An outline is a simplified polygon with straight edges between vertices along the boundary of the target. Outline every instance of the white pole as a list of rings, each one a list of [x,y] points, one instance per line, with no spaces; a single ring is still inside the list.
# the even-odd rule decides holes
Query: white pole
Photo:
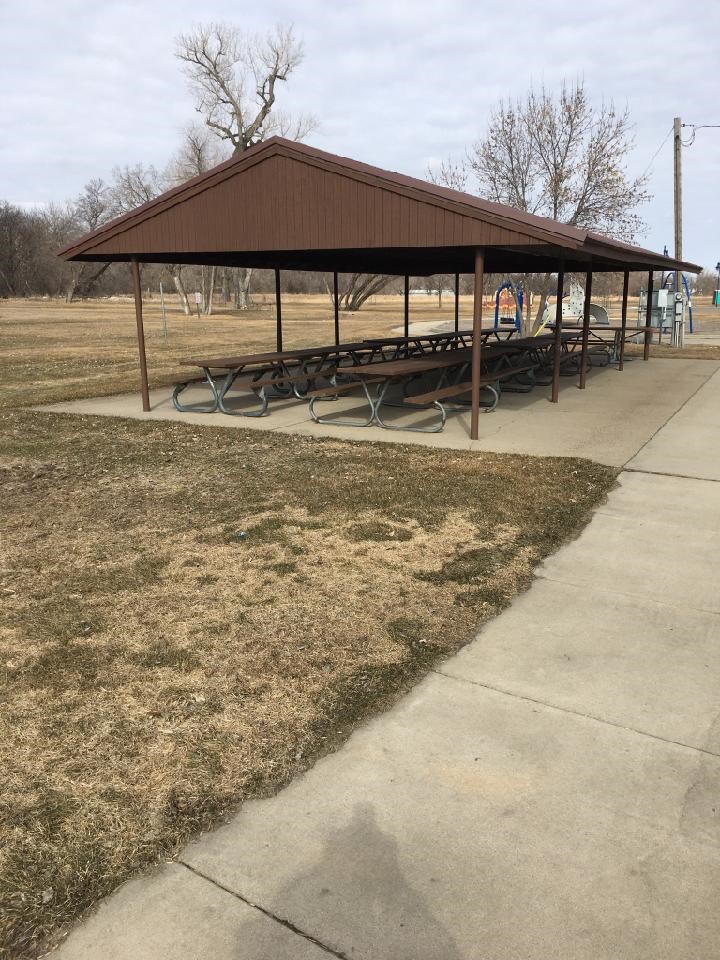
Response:
[[[168,338],[168,332],[166,312],[165,306],[163,286],[161,280],[160,285],[160,295],[162,312],[163,324],[163,335],[165,340],[169,339]]]

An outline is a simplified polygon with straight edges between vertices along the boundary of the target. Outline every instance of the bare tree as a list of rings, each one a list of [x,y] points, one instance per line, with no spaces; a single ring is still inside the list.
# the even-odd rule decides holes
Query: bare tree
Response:
[[[355,274],[342,275],[345,279],[343,286],[338,285],[338,294],[339,308],[346,311],[353,312],[359,310],[363,303],[381,290],[394,278],[390,276],[354,273]],[[330,287],[327,275],[324,280],[326,290],[333,304],[335,303],[334,290]]]
[[[581,228],[591,228],[619,239],[632,240],[644,227],[636,208],[649,200],[646,176],[628,177],[626,163],[633,146],[633,126],[627,109],[618,111],[611,102],[593,108],[581,80],[571,84],[564,82],[557,97],[543,87],[538,93],[532,89],[523,100],[500,102],[492,113],[485,136],[468,150],[466,158],[459,165],[447,161],[432,178],[456,189],[461,173],[466,175],[468,184],[479,196]],[[544,311],[549,283],[549,275],[540,279],[537,324]]]
[[[181,184],[194,177],[203,174],[226,158],[221,146],[203,126],[191,123],[185,130],[181,146],[177,154],[171,161],[166,172],[166,177],[172,184]],[[203,311],[207,316],[213,313],[213,301],[217,272],[217,266],[203,267],[201,269],[201,280],[200,284],[203,303]]]
[[[295,38],[293,28],[280,26],[264,37],[243,34],[236,26],[224,22],[198,26],[189,33],[180,35],[176,42],[176,56],[182,61],[196,100],[196,108],[209,128],[221,139],[230,143],[236,155],[276,133],[293,134],[295,139],[301,139],[318,126],[313,115],[304,115],[293,121],[286,115],[273,113],[277,92],[277,84],[285,81],[303,60],[302,43]]]
[[[2,201],[0,205],[0,296],[23,296],[32,293],[35,272],[34,265],[38,244],[40,222],[37,214]]]
[[[189,33],[178,36],[176,43],[176,56],[182,63],[196,102],[196,108],[213,134],[231,147],[233,156],[239,154],[272,135],[278,134],[299,140],[318,127],[317,119],[309,113],[295,118],[275,110],[278,84],[286,81],[303,59],[302,43],[294,37],[293,27],[278,26],[264,37],[244,34],[238,27],[224,22],[197,26]],[[252,269],[241,269],[235,273],[235,301],[238,309],[246,309],[250,302],[249,288],[252,274]]]
[[[170,171],[160,172],[155,166],[139,163],[133,166],[115,167],[113,171],[113,181],[111,189],[114,213],[119,214],[128,212],[158,196],[174,182]],[[191,310],[182,274],[183,264],[167,264],[166,269],[173,282],[179,297],[184,313],[190,316]]]
[[[115,215],[116,211],[112,189],[100,178],[93,178],[85,184],[83,189],[74,202],[69,202],[64,209],[51,205],[46,210],[44,216],[50,232],[65,242],[76,236],[96,230]],[[90,295],[110,266],[108,262],[98,264],[94,263],[74,262],[67,265],[67,280],[65,288],[65,300],[69,303],[77,297],[85,297]]]
[[[118,215],[128,212],[158,196],[168,186],[167,177],[153,166],[140,163],[134,165],[116,166],[112,172],[112,180],[111,193],[114,212]]]

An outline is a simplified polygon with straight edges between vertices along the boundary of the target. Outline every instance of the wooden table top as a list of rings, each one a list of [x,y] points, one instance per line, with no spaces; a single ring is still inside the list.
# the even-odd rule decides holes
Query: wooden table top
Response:
[[[465,336],[471,336],[473,332],[472,328],[467,330],[451,331],[443,333],[427,334],[420,334],[387,338],[378,337],[376,338],[367,338],[365,342],[369,344],[376,345],[386,344],[391,345],[395,345],[425,340],[430,341],[459,338]]]
[[[390,377],[408,375],[471,362],[472,349],[466,348],[420,357],[403,358],[396,360],[382,360],[372,361],[361,366],[353,368],[352,373],[357,376],[364,377]]]
[[[278,363],[288,360],[298,360],[316,357],[323,357],[370,349],[371,345],[366,341],[361,342],[306,348],[294,350],[232,356],[207,358],[188,358],[179,361],[181,365],[191,365],[206,368],[225,368],[230,369],[268,363]]]

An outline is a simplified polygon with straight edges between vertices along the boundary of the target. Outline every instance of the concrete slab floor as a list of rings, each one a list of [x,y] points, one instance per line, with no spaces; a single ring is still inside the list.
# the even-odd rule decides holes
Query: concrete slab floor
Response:
[[[618,467],[635,455],[665,422],[720,368],[718,361],[653,360],[647,363],[638,360],[628,363],[623,373],[612,367],[592,369],[585,392],[577,389],[575,378],[562,378],[559,404],[548,403],[549,388],[538,387],[528,394],[505,393],[495,413],[480,415],[480,440],[470,441],[470,412],[465,408],[451,414],[443,432],[433,434],[313,423],[309,417],[306,404],[296,400],[272,400],[269,414],[261,418],[178,412],[171,405],[169,389],[152,391],[150,413],[143,414],[137,394],[98,398],[41,406],[40,410],[173,421],[236,428],[268,430],[311,436],[420,444],[432,447],[561,456],[581,456]],[[368,408],[359,399],[345,399],[323,404],[321,415],[331,417],[362,417]],[[437,413],[424,411],[410,413],[389,409],[388,422],[419,425],[437,424]],[[207,392],[199,388],[187,396],[189,401],[201,403],[207,400]],[[240,405],[250,408],[246,400]]]

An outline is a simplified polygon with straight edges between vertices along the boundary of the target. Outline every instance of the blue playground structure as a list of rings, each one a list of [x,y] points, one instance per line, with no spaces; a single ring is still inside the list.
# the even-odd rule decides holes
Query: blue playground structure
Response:
[[[693,335],[693,316],[691,295],[687,277],[683,272],[681,277],[688,307],[689,333]],[[671,271],[663,275],[661,286],[660,288],[674,289],[675,275],[675,271]]]
[[[521,332],[521,318],[523,306],[523,292],[521,287],[515,284],[510,280],[506,280],[496,289],[495,295],[494,329],[498,329],[500,325],[500,301],[501,295],[504,290],[509,290],[512,294],[515,304],[514,323],[516,331]],[[501,319],[513,321],[513,317],[504,317]]]

